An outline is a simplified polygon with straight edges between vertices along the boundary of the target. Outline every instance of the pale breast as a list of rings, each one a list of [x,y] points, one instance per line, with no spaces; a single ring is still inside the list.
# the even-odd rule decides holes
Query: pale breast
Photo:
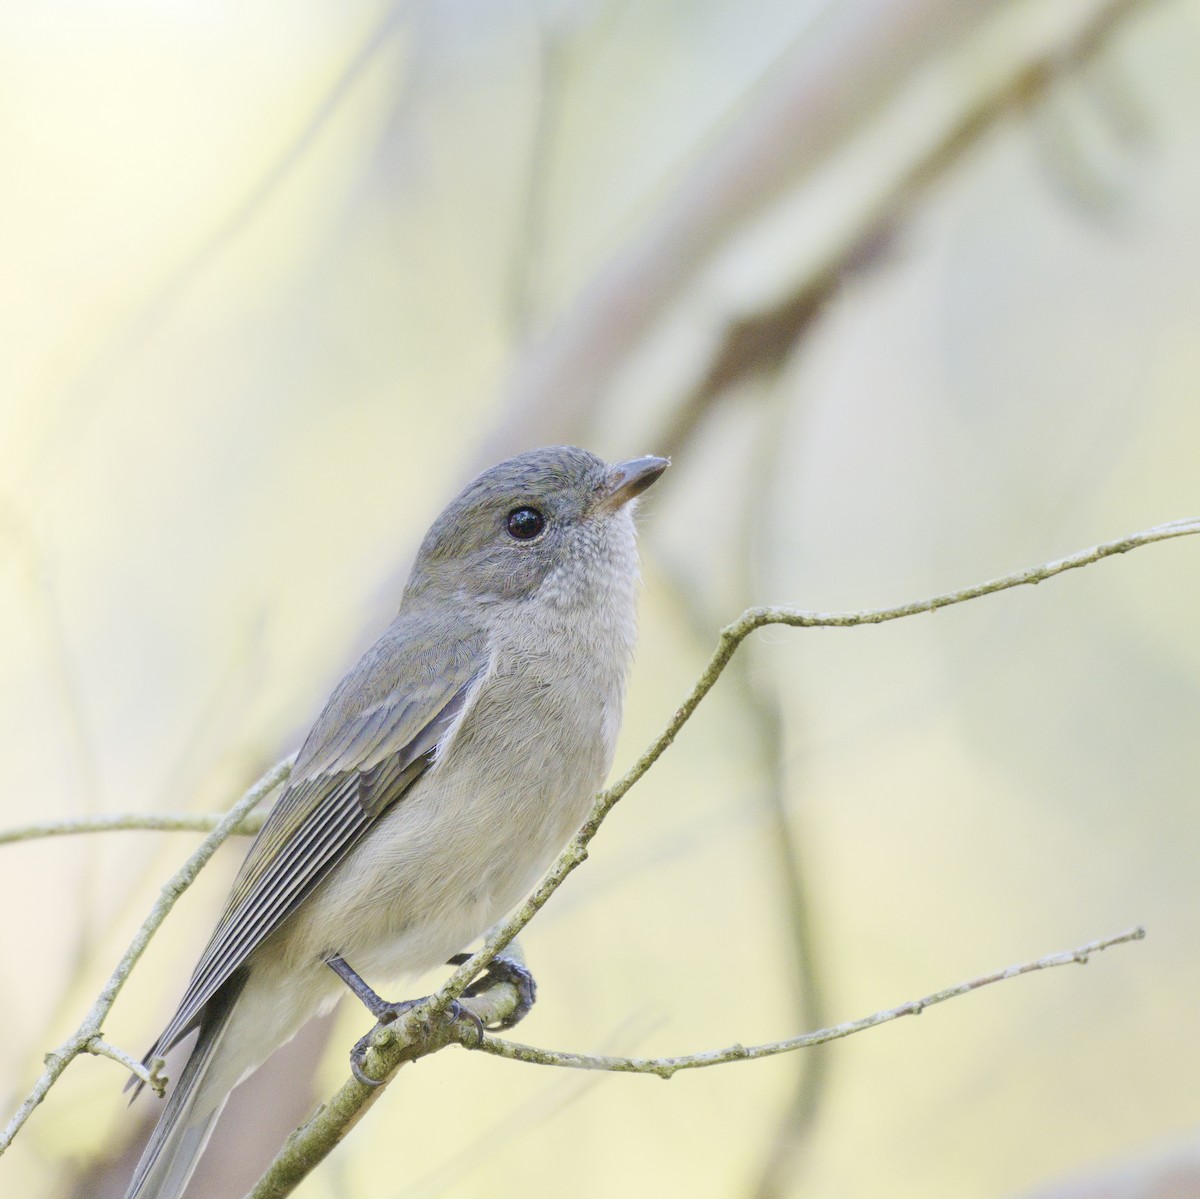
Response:
[[[293,940],[298,956],[319,957],[334,949],[362,971],[390,978],[438,965],[482,934],[525,896],[582,823],[609,768],[619,719],[633,615],[628,611],[628,634],[611,611],[590,620],[585,632],[568,627],[575,613],[543,613],[535,628],[531,621],[506,621],[495,634],[491,669],[434,766],[385,814],[296,915]]]

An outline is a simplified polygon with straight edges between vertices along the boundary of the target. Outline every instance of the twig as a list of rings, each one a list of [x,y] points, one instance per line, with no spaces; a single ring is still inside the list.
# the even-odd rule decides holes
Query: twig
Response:
[[[0,831],[0,845],[36,839],[52,838],[85,833],[132,830],[206,832],[215,829],[226,817],[219,813],[117,813],[42,822]],[[251,815],[231,830],[230,835],[249,835],[258,832],[266,815]]]
[[[933,611],[1022,585],[1034,585],[1060,574],[1154,542],[1200,533],[1200,517],[1166,523],[1077,553],[1042,566],[1030,568],[980,584],[894,607],[841,613],[810,612],[786,607],[757,607],[749,609],[721,631],[719,644],[706,668],[665,729],[615,784],[599,794],[589,817],[537,889],[512,916],[491,933],[480,950],[454,972],[431,1000],[430,1012],[441,1013],[524,927],[567,877],[587,856],[587,847],[606,815],[663,755],[716,682],[743,641],[755,630],[773,624],[807,628],[818,627],[840,628],[876,624]]]
[[[162,1059],[153,1059],[149,1067],[122,1050],[97,1035],[90,1038],[83,1047],[84,1051],[97,1056],[105,1056],[119,1063],[154,1091],[160,1098],[164,1097],[168,1079],[161,1072],[163,1064]]]
[[[910,1015],[919,1015],[927,1008],[990,985],[1026,974],[1073,963],[1086,964],[1090,955],[1114,946],[1144,939],[1146,931],[1140,926],[1115,936],[1090,942],[1085,945],[991,973],[863,1018],[778,1041],[751,1046],[735,1044],[724,1049],[671,1057],[649,1058],[616,1057],[570,1053],[542,1049],[508,1041],[488,1034],[475,1047],[498,1057],[534,1064],[578,1069],[656,1075],[666,1080],[680,1071],[774,1056],[834,1041]]]
[[[247,1195],[245,1199],[279,1199],[290,1194],[306,1175],[335,1148],[384,1090],[382,1086],[371,1087],[351,1077],[335,1096],[289,1137],[271,1165]],[[480,1042],[479,1024],[467,1016],[433,1021],[421,1009],[415,1008],[394,1023],[378,1029],[364,1063],[367,1073],[374,1078],[388,1078],[402,1065],[454,1044],[472,1047]],[[503,1020],[515,1010],[519,993],[512,982],[500,982],[462,1003],[486,1026]]]
[[[606,816],[668,748],[720,676],[741,643],[756,629],[776,623],[797,627],[850,627],[879,623],[932,611],[1018,586],[1032,584],[1153,542],[1200,533],[1200,517],[1166,523],[1043,565],[928,599],[894,607],[843,613],[818,613],[783,607],[753,607],[721,632],[719,644],[701,677],[664,730],[614,785],[598,795],[588,819],[529,898],[485,939],[482,948],[453,972],[438,991],[378,1034],[364,1067],[373,1079],[388,1080],[402,1064],[455,1043],[475,1045],[473,1029],[448,1017],[454,1000],[524,928],[567,878],[588,856],[588,846]],[[290,1194],[313,1167],[332,1151],[386,1087],[368,1087],[352,1078],[314,1117],[291,1136],[247,1199],[279,1199]],[[996,980],[1067,961],[1084,961],[1088,952],[1143,935],[1139,929],[1116,938],[1002,972]],[[909,1013],[991,981],[988,977],[860,1022],[863,1028]],[[766,1053],[764,1047],[751,1050],[737,1046],[725,1051],[729,1061]],[[834,1029],[800,1038],[800,1043],[815,1043],[848,1033]]]
[[[250,811],[288,777],[291,767],[291,758],[271,767],[235,805],[160,891],[159,897],[79,1027],[56,1049],[45,1056],[46,1068],[0,1135],[0,1155],[6,1150],[29,1117],[70,1063],[81,1053],[89,1051],[89,1045],[101,1035],[102,1024],[133,967],[176,901],[219,847]]]

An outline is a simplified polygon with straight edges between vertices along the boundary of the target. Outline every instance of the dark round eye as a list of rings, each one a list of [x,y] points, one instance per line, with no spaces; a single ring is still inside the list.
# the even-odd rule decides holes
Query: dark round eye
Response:
[[[510,535],[519,540],[530,540],[538,535],[544,527],[545,520],[542,514],[538,509],[530,507],[520,507],[510,512],[507,517],[506,526]]]

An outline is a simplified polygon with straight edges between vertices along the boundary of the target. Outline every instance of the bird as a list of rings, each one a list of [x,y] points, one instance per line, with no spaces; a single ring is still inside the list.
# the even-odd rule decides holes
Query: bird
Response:
[[[285,788],[249,849],[226,904],[173,1016],[145,1059],[152,1062],[195,1030],[198,1037],[130,1181],[125,1199],[180,1199],[231,1090],[313,1016],[330,1009],[349,986],[363,999],[379,999],[365,979],[400,980],[454,959],[525,897],[586,817],[612,762],[635,637],[638,560],[633,514],[639,496],[663,474],[670,461],[652,454],[612,464],[579,447],[555,446],[527,451],[483,471],[438,515],[419,547],[394,620],[336,687],[302,743]]]

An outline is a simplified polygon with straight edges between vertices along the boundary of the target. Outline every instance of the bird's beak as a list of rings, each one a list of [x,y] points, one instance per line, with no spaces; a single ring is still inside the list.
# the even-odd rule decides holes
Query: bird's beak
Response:
[[[645,456],[614,465],[610,470],[604,489],[597,506],[604,511],[614,511],[642,493],[656,481],[670,464],[670,459],[654,456]]]

